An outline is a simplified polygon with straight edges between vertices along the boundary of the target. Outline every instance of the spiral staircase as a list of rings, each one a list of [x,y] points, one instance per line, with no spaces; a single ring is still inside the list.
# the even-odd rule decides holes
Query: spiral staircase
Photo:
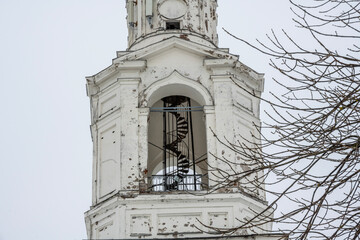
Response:
[[[170,151],[174,156],[175,154],[176,164],[173,168],[173,170],[168,173],[165,173],[165,177],[164,181],[166,190],[179,190],[179,184],[183,183],[184,179],[187,175],[189,173],[190,163],[188,151],[189,146],[185,145],[184,139],[188,136],[189,132],[189,119],[185,117],[188,116],[190,112],[182,112],[188,114],[182,114],[178,112],[190,105],[190,99],[186,97],[180,96],[172,96],[161,99],[163,100],[165,109],[168,109],[170,114],[175,118],[175,126],[172,126],[173,129],[167,129],[166,136],[165,150]],[[172,118],[168,117],[168,121]],[[163,159],[166,161],[166,158]]]

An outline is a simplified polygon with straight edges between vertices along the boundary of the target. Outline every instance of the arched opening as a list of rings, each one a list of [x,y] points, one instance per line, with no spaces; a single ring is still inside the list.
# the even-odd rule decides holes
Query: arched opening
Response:
[[[150,191],[197,191],[207,189],[207,146],[205,126],[205,119],[202,106],[194,100],[188,97],[179,95],[171,95],[163,98],[151,106],[150,111],[148,130],[148,182]]]

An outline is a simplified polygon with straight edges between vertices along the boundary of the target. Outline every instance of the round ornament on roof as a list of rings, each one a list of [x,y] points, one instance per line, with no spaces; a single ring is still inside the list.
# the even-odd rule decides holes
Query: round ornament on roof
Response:
[[[184,16],[186,14],[187,10],[187,5],[185,1],[183,0],[165,0],[160,4],[158,9],[161,16],[168,19],[177,19]]]

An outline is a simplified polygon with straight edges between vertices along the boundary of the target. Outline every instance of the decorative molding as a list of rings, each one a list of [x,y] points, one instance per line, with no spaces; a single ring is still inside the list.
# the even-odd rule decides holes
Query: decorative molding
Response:
[[[144,99],[141,100],[142,106],[143,107],[151,106],[163,97],[174,95],[182,95],[187,96],[198,102],[201,106],[208,105],[213,105],[213,100],[211,95],[205,87],[195,80],[184,76],[175,70],[168,76],[151,84],[143,93]]]

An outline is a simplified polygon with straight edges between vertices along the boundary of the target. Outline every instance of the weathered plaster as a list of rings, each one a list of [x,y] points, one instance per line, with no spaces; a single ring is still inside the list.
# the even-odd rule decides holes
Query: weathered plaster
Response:
[[[147,189],[149,176],[155,171],[159,171],[159,160],[149,159],[149,130],[151,117],[150,108],[157,104],[164,96],[181,95],[191,98],[193,102],[203,107],[202,117],[196,118],[199,123],[197,133],[202,135],[203,143],[201,148],[207,153],[207,161],[198,166],[198,172],[209,174],[201,180],[207,182],[209,190],[217,183],[217,169],[230,172],[230,168],[219,159],[225,158],[237,163],[234,167],[239,171],[249,170],[245,159],[230,151],[217,141],[214,134],[222,140],[245,142],[243,138],[254,140],[258,137],[256,127],[260,125],[259,112],[260,98],[264,83],[264,77],[238,61],[238,56],[229,53],[228,49],[217,48],[216,26],[217,22],[216,10],[217,2],[213,0],[152,0],[152,6],[144,0],[127,0],[129,32],[129,51],[119,51],[111,66],[92,76],[87,78],[87,93],[90,98],[91,112],[91,131],[93,143],[93,190],[92,207],[85,215],[88,237],[92,239],[179,238],[194,238],[203,239],[212,236],[201,231],[207,229],[199,222],[216,227],[234,227],[239,224],[236,218],[253,217],[253,211],[262,211],[267,208],[264,192],[257,189],[246,192],[242,189],[246,183],[240,182],[229,188],[207,195],[206,191],[199,192],[195,195],[184,192],[152,192]],[[271,224],[265,224],[262,229],[251,229],[255,232],[241,232],[237,233],[252,239],[279,239],[271,235],[260,235],[271,229]],[[164,29],[170,16],[181,23],[181,29],[173,30]],[[173,9],[164,12],[173,5],[180,6],[178,11]]]

